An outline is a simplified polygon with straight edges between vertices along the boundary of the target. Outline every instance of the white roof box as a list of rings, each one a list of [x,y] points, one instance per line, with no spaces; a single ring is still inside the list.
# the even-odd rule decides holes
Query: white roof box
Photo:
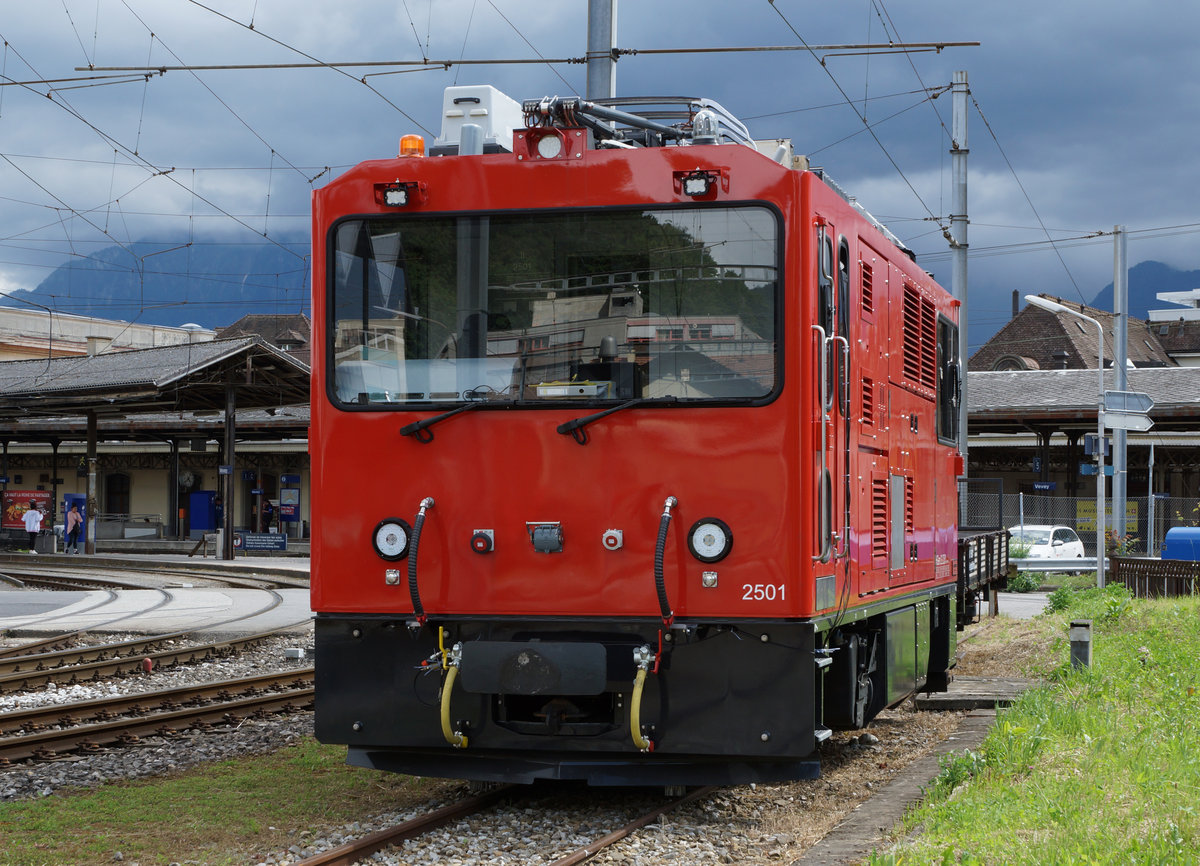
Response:
[[[458,154],[464,124],[478,125],[482,131],[484,153],[511,152],[514,130],[524,128],[524,116],[521,104],[489,85],[447,87],[444,92],[441,134],[436,138],[430,155]]]

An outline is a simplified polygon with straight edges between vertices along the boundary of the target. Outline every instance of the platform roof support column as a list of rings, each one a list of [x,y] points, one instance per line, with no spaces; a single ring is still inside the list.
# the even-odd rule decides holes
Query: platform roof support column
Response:
[[[87,456],[86,525],[85,554],[94,555],[96,551],[96,530],[98,514],[98,502],[97,467],[98,463],[97,450],[98,435],[97,428],[97,416],[95,410],[87,410]]]
[[[179,496],[179,481],[180,469],[179,438],[172,437],[168,441],[170,448],[170,466],[168,482],[168,497],[167,495],[169,517],[168,524],[170,535],[177,540],[182,538],[182,528],[180,519]]]
[[[221,482],[220,487],[224,503],[223,514],[221,559],[234,560],[233,532],[234,502],[234,474],[236,433],[235,426],[235,386],[230,382],[226,387],[225,396],[224,445],[222,461],[224,466],[228,467],[228,472],[220,476]]]
[[[53,530],[54,521],[57,515],[59,489],[58,459],[61,440],[55,438],[50,440],[52,449],[51,472],[51,484],[52,492],[49,513],[46,517],[49,527]],[[62,518],[65,520],[65,513]]]

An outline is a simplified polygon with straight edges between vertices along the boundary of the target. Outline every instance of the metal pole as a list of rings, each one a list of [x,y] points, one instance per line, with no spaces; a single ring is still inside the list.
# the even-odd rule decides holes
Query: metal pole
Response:
[[[1149,460],[1147,489],[1148,493],[1147,514],[1147,556],[1154,556],[1155,523],[1154,463],[1155,459],[1155,444],[1152,440],[1149,446]]]
[[[1097,419],[1098,428],[1097,461],[1098,465],[1096,506],[1097,534],[1096,540],[1097,550],[1097,587],[1105,588],[1106,553],[1105,478],[1105,458],[1104,454],[1105,434],[1104,416],[1105,400],[1103,357],[1104,350],[1103,331],[1101,323],[1094,319],[1089,319],[1096,324],[1098,332],[1098,353],[1099,401]]]
[[[1129,311],[1126,257],[1126,234],[1123,226],[1114,226],[1114,309],[1116,324],[1114,352],[1114,390],[1127,391],[1127,365],[1128,317]],[[1115,536],[1122,537],[1126,535],[1127,467],[1127,430],[1116,427],[1113,432],[1113,531]]]
[[[98,457],[97,453],[98,433],[97,416],[95,410],[88,410],[86,415],[87,423],[87,479],[85,517],[86,523],[85,534],[85,554],[92,555],[96,553],[97,523],[99,514],[98,503],[98,486],[97,479]]]
[[[1105,461],[1104,454],[1105,430],[1104,421],[1105,397],[1103,358],[1104,350],[1103,328],[1099,321],[1060,303],[1035,295],[1025,295],[1026,301],[1043,309],[1056,313],[1065,313],[1084,320],[1096,326],[1098,334],[1098,375],[1099,379],[1098,394],[1097,427],[1098,434],[1097,447],[1096,530],[1097,586],[1101,588],[1105,587],[1106,552],[1105,535]]]
[[[234,384],[227,384],[226,391],[225,421],[223,459],[225,465],[230,467],[230,473],[221,477],[222,483],[220,487],[224,492],[222,548],[219,558],[223,560],[234,560],[233,538],[234,516],[234,499],[235,487],[234,478],[236,433],[235,429],[236,409]]]
[[[616,0],[589,0],[588,7],[586,99],[590,100],[616,97],[615,77],[616,69],[615,43],[616,31]]]
[[[958,428],[958,446],[963,459],[963,473],[967,473],[968,438],[967,433],[968,411],[967,389],[968,337],[968,306],[967,263],[968,241],[967,192],[967,135],[968,77],[966,71],[954,71],[953,78],[952,147],[952,176],[953,198],[950,225],[952,268],[952,295],[960,302],[958,332],[959,343],[960,397]]]
[[[168,440],[170,451],[170,464],[168,486],[168,507],[169,515],[167,523],[169,535],[177,540],[181,538],[181,528],[179,516],[179,465],[180,461],[179,448],[179,441],[176,437]]]

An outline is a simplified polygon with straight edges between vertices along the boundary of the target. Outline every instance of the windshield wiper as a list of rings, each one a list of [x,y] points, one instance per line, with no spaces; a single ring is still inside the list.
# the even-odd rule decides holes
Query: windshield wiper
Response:
[[[427,443],[433,440],[434,435],[428,428],[442,421],[464,412],[488,405],[510,405],[516,401],[512,399],[500,400],[489,400],[476,397],[474,401],[437,415],[408,424],[401,428],[400,432],[401,436],[414,436],[420,443]]]
[[[569,434],[581,445],[587,444],[589,437],[584,428],[593,422],[619,411],[636,406],[646,404],[674,404],[678,399],[672,395],[663,397],[640,397],[599,412],[573,419],[560,425],[556,428],[558,433],[564,435]]]

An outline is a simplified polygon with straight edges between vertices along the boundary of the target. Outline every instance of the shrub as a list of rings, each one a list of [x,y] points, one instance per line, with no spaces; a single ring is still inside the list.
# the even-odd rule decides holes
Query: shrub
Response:
[[[1009,545],[1009,557],[1013,559],[1018,559],[1027,558],[1034,545],[1030,542],[1023,541],[1014,538],[1010,538]]]
[[[1070,606],[1071,600],[1073,594],[1070,588],[1064,586],[1056,589],[1049,594],[1047,599],[1049,610],[1053,612],[1063,611]]]
[[[1023,593],[1035,591],[1040,587],[1040,581],[1032,572],[1018,572],[1008,577],[1007,587],[1009,592],[1018,592]]]
[[[1121,584],[1113,584],[1106,587],[1104,591],[1104,611],[1101,617],[1105,622],[1116,623],[1131,605],[1132,597],[1128,589]]]

